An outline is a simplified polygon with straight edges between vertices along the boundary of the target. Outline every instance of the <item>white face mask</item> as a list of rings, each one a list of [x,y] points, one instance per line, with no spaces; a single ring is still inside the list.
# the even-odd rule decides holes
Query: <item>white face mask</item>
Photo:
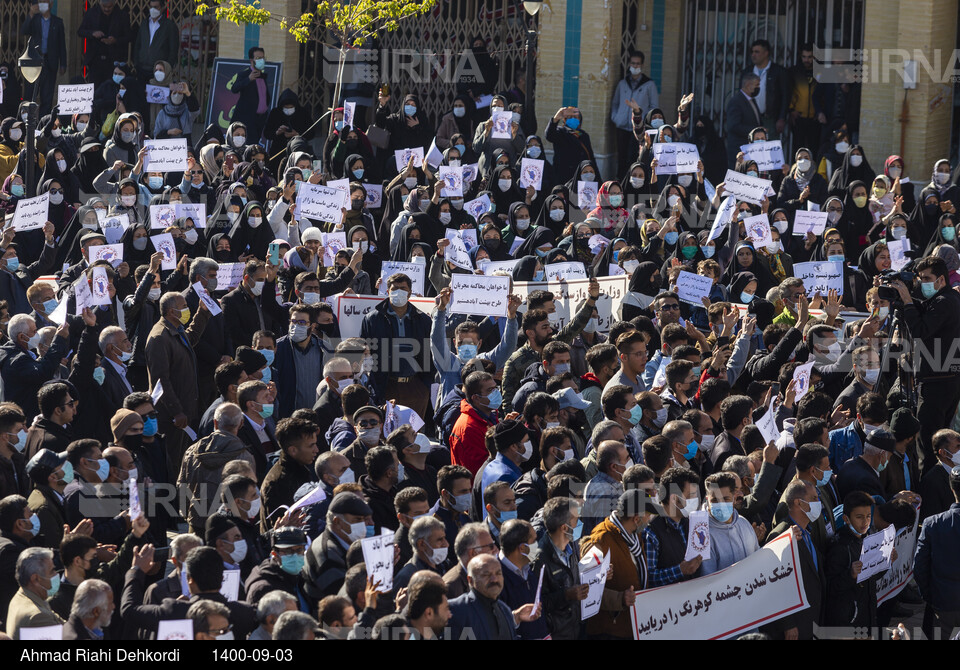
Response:
[[[184,232],[185,239],[188,244],[192,245],[196,243],[198,239],[198,232],[194,229],[189,229]]]
[[[595,333],[598,327],[598,318],[591,318],[585,326],[584,325],[583,332],[590,334]]]
[[[49,198],[49,202],[54,205],[58,205],[62,203],[64,197],[62,193],[52,193],[51,191]]]
[[[161,82],[165,79],[165,72],[161,70],[157,70],[154,74],[154,77],[156,81]]]
[[[654,424],[658,429],[662,428],[665,424],[668,417],[668,408],[665,406],[658,410],[655,418],[654,419]]]
[[[683,517],[689,517],[690,514],[698,510],[700,505],[699,496],[691,499],[685,499],[684,504],[684,508],[680,510]]]
[[[430,561],[435,565],[439,565],[445,561],[448,553],[448,547],[441,547],[437,548],[431,548]]]
[[[862,165],[863,157],[860,155],[851,155],[850,160],[850,164],[855,167]]]
[[[809,159],[804,158],[797,160],[797,169],[801,172],[806,172],[810,169],[811,165],[811,161]]]
[[[563,220],[565,216],[565,211],[562,209],[551,209],[549,213],[550,219],[556,222],[559,222]]]
[[[675,195],[670,195],[667,200],[669,206],[671,207],[675,207],[680,200],[680,198],[678,195],[674,194]]]
[[[248,222],[252,228],[256,228],[260,226],[262,222],[262,217],[249,217]]]
[[[153,301],[158,301],[161,296],[161,288],[153,288],[148,293],[148,300]]]
[[[716,437],[717,436],[711,435],[701,435],[701,439],[699,442],[700,449],[704,451],[709,451],[713,447]]]
[[[76,129],[77,131],[82,133],[86,129],[87,125],[87,123],[81,121],[76,123]]]
[[[530,225],[530,219],[516,219],[517,230],[524,231],[528,229]]]
[[[639,188],[643,186],[646,180],[642,177],[630,177],[630,183],[633,188]]]
[[[512,184],[512,180],[508,179],[499,179],[497,183],[499,189],[503,192],[509,190]]]
[[[57,160],[56,163],[57,167],[60,171],[61,173],[66,171],[67,169],[67,164],[65,160]]]
[[[125,207],[133,207],[136,202],[136,195],[124,195],[120,197],[121,203]]]
[[[351,468],[349,466],[340,476],[338,480],[338,484],[355,483],[355,476]]]
[[[396,289],[390,292],[389,297],[391,304],[395,307],[402,308],[408,303],[409,294],[406,290]]]
[[[22,131],[19,129],[11,129],[9,133],[10,139],[14,141],[19,141],[22,136]]]
[[[841,141],[835,145],[835,148],[838,153],[844,153],[848,150],[850,145],[846,141]]]
[[[527,461],[532,456],[533,452],[533,448],[531,442],[528,440],[523,443],[523,451],[521,456],[523,461]]]
[[[247,552],[247,545],[246,540],[240,539],[233,543],[234,549],[229,555],[231,560],[236,564],[242,562],[246,556]]]
[[[244,146],[246,140],[245,136],[237,136],[235,134],[232,138],[232,142],[235,147],[240,147]]]
[[[624,262],[622,267],[627,274],[630,275],[639,267],[639,261],[631,259]]]
[[[255,296],[260,296],[262,292],[265,282],[263,281],[256,281],[254,286],[250,288],[250,292]]]
[[[449,212],[441,212],[439,215],[439,219],[441,223],[445,224],[449,224],[452,218],[452,214]]]
[[[366,526],[364,520],[353,524],[349,524],[349,528],[348,539],[351,543],[366,536]]]

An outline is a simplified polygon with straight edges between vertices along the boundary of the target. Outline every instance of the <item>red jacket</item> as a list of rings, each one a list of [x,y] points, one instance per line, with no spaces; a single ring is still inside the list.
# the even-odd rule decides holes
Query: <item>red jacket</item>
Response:
[[[485,437],[488,427],[495,425],[495,421],[486,420],[467,400],[463,399],[460,406],[461,413],[455,424],[450,438],[451,456],[451,462],[456,465],[464,466],[475,476],[480,468],[489,456],[485,443]]]

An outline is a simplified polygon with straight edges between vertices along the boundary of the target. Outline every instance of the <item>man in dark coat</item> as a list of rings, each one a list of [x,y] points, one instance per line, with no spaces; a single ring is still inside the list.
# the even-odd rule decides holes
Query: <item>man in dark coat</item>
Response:
[[[38,1],[31,0],[27,15],[21,27],[20,34],[29,37],[31,43],[42,57],[43,64],[40,77],[34,84],[26,83],[24,90],[24,98],[28,100],[38,100],[40,116],[49,113],[52,107],[55,87],[58,74],[62,76],[66,73],[67,61],[67,53],[65,41],[64,21],[51,13],[51,2],[46,2],[42,12]],[[37,94],[34,87],[38,87],[40,93]]]
[[[271,105],[271,90],[277,82],[269,80],[265,67],[265,52],[260,46],[249,48],[250,69],[239,73],[228,87],[231,93],[239,94],[230,122],[242,122],[247,128],[247,141],[251,143],[259,143],[266,124]]]
[[[874,429],[867,437],[863,454],[846,461],[840,469],[837,479],[837,488],[839,496],[843,499],[853,491],[863,491],[870,495],[879,497],[883,500],[884,490],[880,481],[879,472],[885,468],[895,450],[896,442],[892,434],[882,429]]]
[[[116,62],[126,62],[128,47],[132,34],[130,28],[129,15],[126,8],[118,8],[115,0],[101,0],[95,5],[91,5],[84,14],[81,24],[77,32],[78,36],[85,40],[85,52],[83,63],[88,69],[87,80],[97,86],[110,78]]]
[[[27,296],[27,288],[41,276],[50,273],[55,269],[56,252],[53,223],[48,222],[43,229],[46,240],[38,259],[24,258],[22,263],[18,255],[18,247],[14,240],[15,230],[11,227],[6,229],[0,241],[0,300],[6,301],[10,315],[32,313],[33,309]]]
[[[763,119],[756,101],[760,86],[760,77],[751,71],[741,74],[739,90],[734,92],[727,103],[725,111],[724,122],[726,137],[727,163],[729,168],[733,169],[741,146],[748,143],[749,133],[754,129],[763,125]]]
[[[271,468],[262,482],[262,517],[261,522],[264,532],[270,528],[276,519],[274,513],[280,506],[291,506],[294,502],[294,494],[305,483],[318,481],[313,466],[318,454],[317,442],[319,430],[316,424],[306,419],[298,418],[288,418],[280,421],[276,429],[276,439],[280,448],[280,458]]]

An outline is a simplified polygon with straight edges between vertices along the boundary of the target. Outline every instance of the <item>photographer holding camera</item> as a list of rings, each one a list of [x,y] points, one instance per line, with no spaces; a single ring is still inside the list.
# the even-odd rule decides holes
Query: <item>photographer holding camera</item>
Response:
[[[918,445],[921,476],[937,465],[938,461],[932,442],[932,435],[940,429],[951,425],[960,399],[960,384],[957,376],[960,371],[960,358],[956,353],[960,335],[960,294],[950,288],[947,266],[940,257],[932,256],[921,259],[916,265],[915,269],[924,300],[916,304],[906,285],[901,281],[893,281],[889,285],[896,289],[903,303],[903,321],[913,341],[913,359],[919,397],[916,414],[921,426]]]

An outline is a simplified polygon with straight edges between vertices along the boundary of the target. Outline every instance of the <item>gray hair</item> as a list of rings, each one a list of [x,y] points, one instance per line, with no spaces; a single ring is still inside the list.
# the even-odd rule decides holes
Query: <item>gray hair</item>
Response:
[[[206,257],[196,257],[191,263],[188,271],[191,282],[193,282],[197,274],[201,275],[205,279],[210,270],[214,270],[215,271],[219,269],[218,263],[213,259]]]
[[[466,556],[468,552],[476,546],[480,534],[484,532],[489,532],[488,527],[482,522],[475,522],[464,525],[459,531],[454,542],[454,550],[457,557],[462,561]]]
[[[684,420],[675,420],[667,423],[662,430],[662,435],[672,442],[680,442],[685,434],[687,430],[693,430],[692,424]]]
[[[46,578],[46,562],[53,559],[53,551],[47,548],[41,547],[32,547],[23,551],[17,559],[15,570],[15,574],[18,584],[22,587],[26,587],[34,575],[40,575]]]
[[[161,318],[165,316],[167,312],[173,309],[179,309],[174,306],[183,296],[179,293],[171,291],[163,294],[159,301],[159,307]]]
[[[241,425],[243,421],[243,414],[239,406],[234,403],[225,402],[215,409],[214,419],[219,430],[232,429]]]
[[[318,477],[330,473],[328,462],[338,455],[343,455],[335,450],[331,450],[320,454],[315,463],[315,470]]]
[[[473,557],[468,564],[467,569],[468,576],[473,579],[476,579],[477,572],[481,569],[483,564],[489,561],[494,561],[499,564],[499,560],[494,556],[486,554],[480,554],[480,555]]]
[[[113,597],[112,589],[108,583],[98,579],[85,579],[77,588],[70,612],[71,617],[76,616],[82,619],[92,616],[94,610],[98,608],[103,612],[107,609],[110,601]]]
[[[422,517],[413,522],[409,529],[408,538],[410,544],[414,551],[416,551],[418,541],[427,539],[433,531],[438,530],[445,531],[444,523],[434,517]]]
[[[765,295],[765,299],[769,302],[774,303],[780,298],[780,290],[779,286],[775,286],[767,290]]]
[[[123,335],[125,331],[117,326],[107,326],[100,333],[98,341],[100,351],[105,355],[109,345],[116,343],[116,339],[121,335]]]
[[[739,455],[728,457],[723,466],[722,471],[735,474],[742,479],[750,476],[749,460],[747,456]]]
[[[863,449],[863,454],[871,456],[879,456],[886,451],[875,446],[865,442]]]
[[[17,314],[12,317],[8,324],[8,336],[11,341],[16,342],[20,334],[27,334],[30,329],[30,324],[36,325],[33,318],[27,314]]]
[[[318,628],[318,622],[311,616],[302,612],[296,611],[286,611],[279,615],[273,631],[273,640],[303,640],[307,639],[307,633]]]
[[[193,621],[194,635],[199,632],[208,633],[210,629],[209,622],[210,617],[216,615],[224,616],[229,623],[230,617],[230,609],[225,605],[217,601],[206,599],[201,599],[190,606],[185,616]]]
[[[170,547],[173,557],[182,563],[185,559],[190,550],[203,545],[204,541],[197,535],[190,533],[184,533],[176,536],[171,540]]]
[[[746,71],[741,75],[740,82],[740,88],[744,88],[748,82],[755,80],[759,82],[761,78],[756,74],[751,71]]]
[[[790,288],[803,287],[803,279],[796,277],[790,277],[783,280],[778,286],[779,296],[782,299],[787,298]]]
[[[297,604],[297,599],[292,595],[287,592],[280,590],[276,590],[268,593],[261,598],[257,604],[256,612],[258,621],[262,624],[266,623],[267,617],[272,616],[278,617],[282,614],[287,611],[287,603],[291,603]]]
[[[811,485],[810,483],[804,480],[794,479],[786,488],[784,495],[788,509],[796,500],[805,499]]]
[[[605,419],[596,424],[591,434],[591,443],[596,447],[602,442],[608,439],[608,434],[615,428],[623,428],[616,421]]]
[[[557,530],[565,524],[569,524],[572,512],[575,510],[579,511],[580,505],[575,499],[567,497],[557,497],[547,501],[543,508],[543,521],[547,531],[551,533]]]
[[[323,368],[323,376],[332,378],[333,374],[340,368],[346,368],[352,375],[352,366],[349,360],[343,357],[335,357],[327,361]]]

